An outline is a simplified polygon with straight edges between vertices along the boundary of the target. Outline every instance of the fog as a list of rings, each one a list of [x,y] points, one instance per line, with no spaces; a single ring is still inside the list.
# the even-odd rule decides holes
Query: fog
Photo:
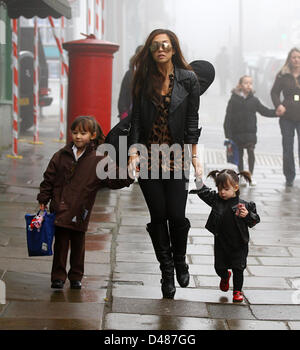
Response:
[[[114,68],[113,103],[113,116],[117,113],[116,109],[118,93],[123,75],[128,68],[128,63],[137,46],[143,43],[151,31],[156,28],[167,28],[173,30],[179,38],[183,53],[188,62],[199,59],[207,60],[214,64],[216,71],[216,79],[212,86],[201,100],[200,117],[202,125],[207,126],[202,139],[212,146],[216,146],[214,138],[210,133],[214,126],[219,140],[217,147],[221,147],[224,137],[222,125],[227,103],[230,97],[232,88],[236,87],[239,77],[247,73],[253,75],[256,94],[268,107],[273,108],[270,96],[270,90],[276,74],[281,67],[290,49],[300,44],[300,4],[299,0],[196,0],[111,0],[106,35],[106,39],[120,43],[119,52],[115,55]],[[278,121],[260,117],[258,121],[259,127],[258,134],[264,137],[263,141],[258,143],[257,148],[272,152],[281,153],[281,139]],[[216,64],[216,58],[222,47],[226,47],[229,61],[226,66],[221,67]],[[223,69],[229,72],[225,95],[220,95],[219,78]],[[269,139],[266,133],[264,127],[269,131]]]

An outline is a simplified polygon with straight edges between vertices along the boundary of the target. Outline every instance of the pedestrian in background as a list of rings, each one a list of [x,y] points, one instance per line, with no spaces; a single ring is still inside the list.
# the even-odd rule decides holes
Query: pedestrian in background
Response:
[[[256,206],[254,202],[249,202],[245,201],[239,197],[239,181],[240,177],[244,177],[248,182],[251,182],[251,176],[249,172],[242,172],[238,174],[233,170],[229,169],[225,169],[221,171],[215,170],[210,172],[208,176],[214,179],[218,192],[207,187],[203,182],[201,177],[195,178],[197,190],[189,191],[198,195],[201,200],[202,200],[212,208],[205,227],[209,231],[214,234],[214,255],[215,259],[214,266],[216,272],[221,279],[219,288],[226,293],[229,289],[229,282],[231,275],[230,269],[232,269],[233,275],[233,302],[243,302],[243,296],[242,288],[244,279],[243,274],[247,264],[249,233],[249,229],[261,221],[256,211]]]
[[[201,169],[197,156],[197,145],[200,134],[198,127],[198,114],[200,94],[200,89],[197,77],[183,57],[177,36],[171,30],[158,29],[150,33],[143,48],[135,60],[135,71],[133,85],[133,105],[130,144],[142,144],[146,146],[148,154],[147,170],[150,174],[150,179],[139,178],[139,183],[150,213],[151,221],[147,226],[162,274],[161,289],[164,298],[173,298],[176,291],[174,280],[174,267],[179,285],[185,288],[189,283],[189,277],[188,266],[186,262],[186,253],[188,234],[190,227],[190,222],[185,216],[187,196],[186,184],[189,179],[185,177],[184,168],[184,144],[192,144],[192,163],[196,173]],[[151,178],[151,170],[157,163],[152,160],[151,145],[170,145],[177,144],[181,146],[179,162],[179,169],[175,169],[175,162],[170,161],[170,164],[165,167],[160,158],[158,163],[158,170],[159,178],[155,179]],[[130,148],[129,167],[132,171],[143,171],[139,168],[141,156],[133,146]],[[175,170],[182,174],[180,179],[174,177]],[[168,179],[163,176],[165,171],[169,175]]]
[[[70,279],[70,287],[73,289],[81,289],[81,282],[84,272],[85,236],[96,195],[99,189],[104,187],[108,187],[112,189],[118,189],[130,185],[133,180],[113,180],[109,178],[101,181],[96,174],[96,170],[98,163],[104,157],[96,156],[96,149],[104,140],[104,136],[100,127],[93,117],[86,116],[80,116],[74,120],[71,126],[72,141],[53,155],[44,174],[44,179],[40,185],[40,192],[37,197],[41,210],[44,210],[50,200],[50,212],[56,213],[55,222],[55,235],[54,252],[51,275],[51,288],[63,288],[66,278]],[[67,258],[69,247],[69,242],[71,243],[70,264],[70,269],[67,274],[66,267]]]
[[[227,49],[224,45],[220,51],[217,55],[215,63],[217,76],[219,80],[220,92],[220,96],[225,96],[227,92],[227,84],[230,78],[230,61]]]
[[[286,179],[286,186],[290,187],[292,186],[296,175],[294,155],[294,139],[295,131],[297,132],[298,142],[298,151],[299,163],[300,161],[300,49],[294,47],[289,53],[283,67],[277,75],[273,86],[271,90],[271,97],[277,113],[280,117],[279,122],[282,136],[283,158],[283,172]]]
[[[120,120],[126,118],[129,114],[132,108],[132,82],[133,78],[134,70],[133,64],[135,57],[142,48],[140,44],[136,49],[135,53],[131,58],[129,62],[129,68],[126,72],[122,80],[121,85],[118,101],[118,106],[119,116]]]
[[[257,140],[257,118],[256,114],[257,112],[266,117],[276,117],[275,111],[264,106],[256,96],[254,96],[252,77],[246,75],[241,77],[236,88],[232,90],[232,94],[227,106],[224,124],[224,130],[226,138],[234,141],[238,148],[239,155],[238,169],[241,173],[244,169],[244,149],[246,149],[248,154],[248,162],[249,172],[251,173],[251,177],[253,176],[255,161],[255,155],[254,151]],[[256,181],[252,178],[250,185],[254,186],[256,185]],[[242,185],[247,184],[242,181]]]

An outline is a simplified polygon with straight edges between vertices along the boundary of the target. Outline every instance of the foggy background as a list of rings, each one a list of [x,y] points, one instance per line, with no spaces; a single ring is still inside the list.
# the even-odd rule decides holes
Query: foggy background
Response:
[[[119,50],[114,56],[113,69],[112,116],[112,126],[118,122],[118,114],[117,105],[121,81],[128,67],[129,61],[137,46],[143,44],[151,31],[157,28],[165,28],[170,29],[176,33],[179,39],[184,56],[188,62],[200,59],[209,61],[215,66],[216,76],[214,83],[201,99],[200,114],[200,126],[204,126],[200,142],[204,143],[206,147],[221,148],[224,140],[223,123],[227,103],[233,89],[242,75],[249,74],[253,75],[256,95],[267,107],[273,108],[270,96],[270,91],[276,75],[283,64],[290,49],[296,46],[300,46],[300,0],[186,0],[110,0],[105,2],[105,33],[104,40],[119,44]],[[281,153],[281,136],[277,119],[264,118],[258,115],[258,143],[256,149],[268,152]],[[72,0],[73,28],[72,37],[68,36],[65,40],[75,40],[83,38],[79,33],[86,32],[86,0]],[[225,95],[220,94],[219,80],[220,72],[224,69],[229,72]],[[222,47],[226,47],[229,63],[222,66],[216,65],[216,58]]]
[[[114,0],[113,2],[120,17],[116,20],[112,21],[110,16],[106,17],[112,22],[108,24],[107,39],[121,44],[119,52],[115,54],[112,116],[117,115],[116,106],[121,77],[128,68],[128,62],[136,47],[144,42],[149,33],[156,28],[169,28],[177,34],[185,57],[188,62],[199,59],[207,60],[214,64],[216,71],[215,81],[206,94],[201,98],[200,117],[200,124],[204,127],[200,142],[207,147],[219,148],[224,146],[223,122],[227,103],[230,97],[232,88],[236,87],[239,77],[247,73],[253,75],[256,94],[269,108],[274,108],[270,98],[270,91],[276,75],[284,62],[290,49],[295,46],[300,45],[300,0],[294,0],[192,0]],[[269,119],[258,115],[258,143],[256,149],[260,151],[281,153],[281,136],[277,119]],[[229,58],[229,66],[224,68],[230,71],[230,77],[227,82],[226,95],[222,97],[219,92],[219,83],[218,79],[220,67],[216,66],[216,56],[225,45]],[[278,61],[270,68],[271,58]],[[265,78],[264,73],[267,69],[272,70]]]

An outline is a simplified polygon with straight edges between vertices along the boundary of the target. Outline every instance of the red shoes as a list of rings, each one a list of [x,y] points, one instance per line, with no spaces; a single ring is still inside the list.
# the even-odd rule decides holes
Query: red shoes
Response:
[[[242,302],[243,300],[243,292],[239,291],[233,291],[233,302]]]
[[[221,291],[226,292],[229,290],[229,282],[231,275],[231,271],[228,271],[228,277],[225,279],[221,278],[220,284],[219,287]]]
[[[221,278],[220,284],[219,287],[221,291],[226,292],[229,290],[229,282],[231,275],[231,271],[228,271],[228,277],[224,279],[225,278]],[[239,291],[233,291],[233,302],[243,302],[244,298],[243,297],[243,292]]]

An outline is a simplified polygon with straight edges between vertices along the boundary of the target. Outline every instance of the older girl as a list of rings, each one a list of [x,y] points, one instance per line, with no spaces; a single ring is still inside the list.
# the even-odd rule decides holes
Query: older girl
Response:
[[[254,151],[257,140],[257,119],[256,114],[257,112],[266,117],[276,117],[275,111],[264,106],[254,94],[253,87],[253,81],[252,77],[246,75],[241,77],[236,88],[232,91],[232,95],[228,103],[224,123],[224,127],[225,137],[234,141],[237,145],[239,152],[239,159],[238,168],[240,172],[244,170],[244,161],[243,159],[244,149],[246,149],[248,154],[248,168],[252,176],[253,175],[255,160],[255,155]],[[256,184],[252,177],[251,186]]]
[[[63,288],[67,276],[70,281],[71,288],[76,289],[80,289],[84,270],[85,236],[97,192],[100,188],[105,187],[116,189],[128,186],[133,180],[110,180],[109,177],[104,180],[100,180],[97,176],[96,171],[97,165],[101,158],[96,155],[96,150],[99,144],[103,144],[104,136],[100,127],[92,117],[86,116],[80,116],[74,120],[71,126],[72,141],[53,155],[44,174],[44,179],[40,185],[40,192],[37,197],[41,210],[44,210],[50,200],[50,211],[56,213],[55,224],[55,235],[54,254],[51,274],[52,288]],[[69,247],[69,241],[71,244],[70,265],[70,269],[67,274],[66,268],[66,264]]]

